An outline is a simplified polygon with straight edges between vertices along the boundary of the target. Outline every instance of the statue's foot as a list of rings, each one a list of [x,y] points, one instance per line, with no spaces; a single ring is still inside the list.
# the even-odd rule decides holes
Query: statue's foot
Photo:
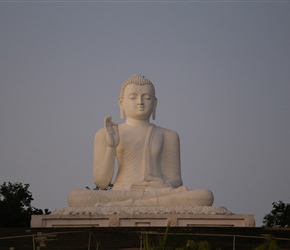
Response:
[[[176,206],[211,206],[213,203],[214,198],[212,193],[210,190],[206,189],[190,190],[188,191],[186,187],[180,187],[176,189],[175,188],[175,192],[171,194],[162,196],[161,197],[157,197],[145,199],[137,199],[133,202],[132,206],[140,207],[145,206],[161,206],[165,207]]]
[[[133,204],[133,201],[134,203],[133,199],[127,199],[129,200],[122,201],[110,202],[105,204],[97,203],[96,202],[95,207],[101,207],[99,206],[105,207],[103,206],[108,207],[118,207],[125,206],[123,207],[130,206]]]
[[[188,191],[187,187],[185,186],[181,186],[176,189],[178,193],[179,192],[183,192]]]

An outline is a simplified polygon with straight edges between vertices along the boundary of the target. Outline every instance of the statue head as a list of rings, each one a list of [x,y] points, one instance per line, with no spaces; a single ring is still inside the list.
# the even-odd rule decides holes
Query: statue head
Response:
[[[125,94],[125,90],[128,86],[133,85],[134,85],[134,86],[129,88],[135,88],[133,87],[136,86],[140,86],[140,87],[144,86],[146,88],[139,88],[139,92],[140,90],[146,98],[145,100],[149,101],[152,105],[151,115],[152,113],[152,119],[155,120],[157,103],[157,99],[155,95],[155,88],[152,82],[144,76],[138,75],[133,75],[133,76],[126,80],[123,84],[121,88],[119,99],[120,112],[120,116],[122,120],[126,114],[126,112],[125,108],[123,104],[124,98],[128,98]],[[145,89],[147,89],[147,92],[150,92],[150,100],[146,97],[146,93]]]

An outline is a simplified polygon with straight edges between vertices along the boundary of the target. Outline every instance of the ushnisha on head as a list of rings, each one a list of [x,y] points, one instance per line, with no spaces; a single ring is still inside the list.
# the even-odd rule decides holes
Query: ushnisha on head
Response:
[[[152,119],[155,120],[156,114],[157,100],[155,92],[155,88],[153,84],[149,79],[144,76],[140,75],[134,75],[123,82],[120,92],[119,100],[118,98],[120,109],[120,118],[123,119],[126,113],[126,112],[123,107],[122,102],[123,104],[125,90],[128,85],[132,85],[133,84],[137,86],[140,86],[147,85],[151,86],[152,92],[152,99],[153,103],[152,114]]]
[[[123,100],[124,96],[124,92],[126,87],[130,84],[134,84],[140,86],[147,84],[151,85],[154,93],[154,98],[156,98],[155,93],[155,88],[152,82],[144,76],[140,75],[133,75],[133,76],[129,78],[125,81],[124,82],[121,88],[119,99]]]

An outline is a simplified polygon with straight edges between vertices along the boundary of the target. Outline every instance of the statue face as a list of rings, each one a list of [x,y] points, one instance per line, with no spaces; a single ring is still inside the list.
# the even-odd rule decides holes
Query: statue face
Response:
[[[153,89],[151,85],[147,84],[141,86],[134,84],[130,84],[126,86],[124,93],[124,97],[120,104],[123,108],[126,116],[133,119],[140,120],[148,120],[150,117],[152,113],[153,109],[156,104],[156,98],[154,98],[154,93]]]

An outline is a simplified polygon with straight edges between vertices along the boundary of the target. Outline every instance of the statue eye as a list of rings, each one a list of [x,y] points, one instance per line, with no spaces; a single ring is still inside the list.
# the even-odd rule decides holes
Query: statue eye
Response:
[[[144,98],[146,100],[151,100],[151,96],[149,95],[145,95]]]
[[[135,95],[129,95],[129,99],[132,100],[136,100],[137,98],[137,96]]]

